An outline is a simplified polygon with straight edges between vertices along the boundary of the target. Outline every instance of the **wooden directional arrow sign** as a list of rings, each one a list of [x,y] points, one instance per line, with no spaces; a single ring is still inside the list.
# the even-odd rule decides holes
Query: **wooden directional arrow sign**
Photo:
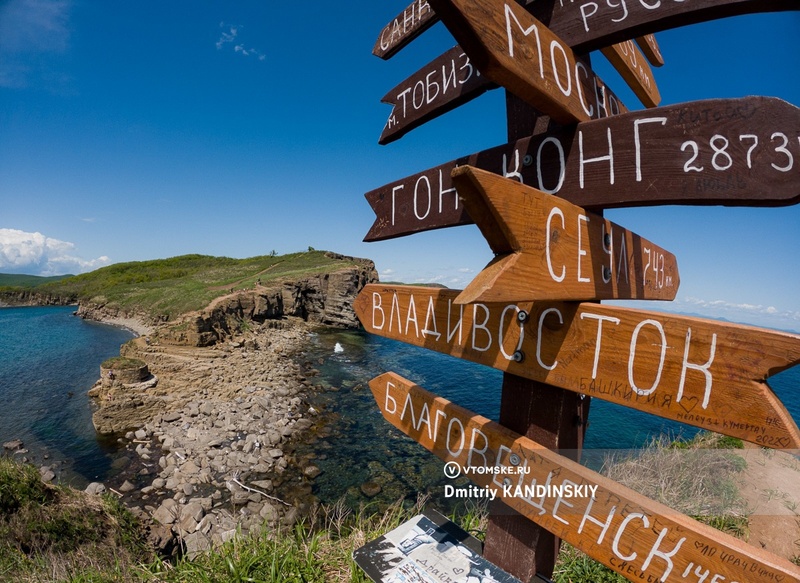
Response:
[[[658,67],[662,67],[665,63],[658,44],[653,34],[649,34],[637,38],[636,41],[642,52],[646,57],[651,65]]]
[[[609,401],[769,447],[800,448],[800,431],[764,379],[800,362],[800,335],[694,318],[587,303],[555,303],[551,302],[456,305],[455,301],[460,291],[372,284],[365,287],[355,301],[354,309],[366,331],[503,370],[509,373]]]
[[[648,108],[656,107],[661,101],[661,97],[650,67],[645,57],[633,41],[628,40],[624,43],[620,43],[601,49],[602,53],[620,74],[637,97]]]
[[[399,139],[410,131],[498,86],[489,78],[481,74],[461,47],[457,45],[413,74],[388,92],[381,101],[393,106],[378,143],[384,145]],[[590,117],[599,118],[628,111],[628,109],[613,92],[591,73],[588,65],[579,59],[576,63],[576,88],[574,92]],[[609,50],[609,60],[616,66],[624,69],[623,77],[636,85],[637,95],[645,95],[649,107],[661,100],[649,67],[630,69],[630,62],[635,58],[628,48],[618,48]]]
[[[430,4],[459,43],[481,74],[510,91],[556,121],[564,124],[598,118],[608,114],[600,106],[595,90],[599,85],[601,93],[606,94],[611,90],[582,62],[578,60],[568,45],[516,3],[503,0],[429,0]]]
[[[427,0],[414,0],[409,6],[382,29],[373,49],[372,53],[384,59],[388,59],[438,21]]]
[[[457,298],[458,303],[551,300],[650,299],[657,300],[674,300],[679,284],[677,262],[674,255],[635,234],[560,198],[482,170],[465,165],[453,171],[453,180],[469,214],[474,217],[496,257]]]
[[[456,194],[450,175],[453,168],[466,164],[510,177],[588,209],[671,204],[778,206],[800,202],[800,109],[777,98],[758,97],[692,102],[625,114],[543,133],[452,161],[375,189],[365,195],[377,217],[365,240],[372,241],[473,222]]]
[[[387,373],[371,380],[370,387],[383,415],[389,422],[443,460],[450,476],[458,471],[518,512],[630,580],[672,583],[690,581],[723,582],[800,582],[800,568],[653,501],[485,418],[431,393],[393,373]]]
[[[496,85],[480,74],[460,47],[456,46],[392,89],[380,100],[393,106],[392,110],[379,139],[379,144],[385,144],[398,139],[413,129],[475,98]]]
[[[390,90],[380,101],[393,106],[378,142],[383,145],[396,141],[410,131],[455,108],[476,98],[488,90],[497,88],[496,84],[480,74],[470,61],[468,55],[457,45]],[[640,100],[648,107],[654,107],[660,103],[661,98],[650,68],[631,40],[603,49],[603,53],[626,81]],[[605,94],[585,83],[582,90],[595,97],[586,100],[596,107],[602,116],[615,115],[628,110],[618,97],[607,89]]]
[[[800,6],[796,0],[693,0],[689,2],[662,1],[616,2],[536,2],[532,0],[521,0],[531,13],[577,52],[583,54],[632,38],[673,28],[743,14],[799,10]],[[385,59],[393,55],[439,19],[430,9],[427,0],[416,0],[382,30],[372,53]],[[647,57],[654,66],[664,65],[656,46],[654,50],[660,56]],[[642,41],[649,44],[653,50],[650,39]]]
[[[622,3],[600,2],[557,2],[536,2],[524,0],[528,10],[574,51],[579,54],[602,49],[616,43],[624,43],[635,36],[689,24],[742,14],[800,9],[800,3],[794,0],[706,0],[687,2]],[[474,79],[470,87],[458,93],[453,92],[425,93],[425,115],[418,114],[415,108],[400,110],[399,103],[401,99],[397,92],[389,92],[383,101],[395,104],[379,140],[380,144],[388,144],[420,125],[480,95],[495,86],[487,76]],[[438,17],[430,11],[430,6],[426,1],[423,8],[417,1],[405,10],[402,28],[396,19],[384,28],[378,41],[387,37],[387,30],[405,31],[395,35],[399,43],[393,46],[392,54],[402,47],[402,39],[413,39],[414,14],[424,13],[421,26],[429,27]],[[413,88],[422,96],[422,87],[418,83],[438,74],[437,64],[445,57],[442,56],[420,70],[396,88],[401,92]],[[663,59],[651,34],[636,39],[654,65],[663,64]],[[622,73],[626,79],[639,85],[638,92],[656,89],[651,77],[635,68],[633,72]],[[624,55],[617,55],[615,67],[629,66]],[[609,98],[608,111],[614,113],[614,99]],[[656,105],[660,96],[653,95]],[[452,49],[460,55],[464,50]]]

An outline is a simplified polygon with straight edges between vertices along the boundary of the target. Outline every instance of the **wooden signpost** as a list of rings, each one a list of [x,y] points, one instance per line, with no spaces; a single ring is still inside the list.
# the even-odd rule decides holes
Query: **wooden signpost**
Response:
[[[622,3],[589,2],[581,4],[536,0],[526,0],[522,3],[557,36],[577,53],[606,49],[604,53],[612,62],[645,105],[652,106],[660,101],[651,72],[638,68],[638,60],[631,53],[615,43],[627,43],[629,39],[643,31],[651,32],[739,14],[800,9],[800,4],[793,0],[768,1],[758,0],[718,1],[714,0],[686,3],[656,2],[646,8],[643,3]],[[473,75],[471,83],[460,91],[429,91],[424,94],[424,100],[417,99],[421,109],[424,102],[424,113],[408,105],[408,97],[404,92],[412,88],[421,98],[427,86],[419,84],[439,75],[439,65],[447,60],[447,53],[425,66],[384,97],[383,101],[394,105],[378,143],[387,144],[429,120],[441,115],[495,87],[490,78]],[[405,17],[401,28],[397,18],[383,29],[376,45],[386,44],[391,47],[390,55],[404,46],[404,40],[415,38],[413,23],[418,20],[426,29],[439,18],[432,13],[426,0],[424,10],[417,1],[402,13],[413,17]],[[654,37],[650,34],[637,39],[651,62],[658,65],[664,63]],[[457,46],[448,53],[457,55],[469,54]],[[614,113],[616,102],[608,103],[609,112]],[[415,20],[413,14],[425,13],[423,18]],[[388,58],[380,49],[376,54]],[[397,34],[391,35],[388,30],[395,30]],[[392,37],[397,43],[388,43]]]
[[[633,233],[564,200],[491,173],[468,166],[453,170],[453,180],[468,213],[473,216],[496,257],[457,298],[457,303],[551,300],[640,299],[673,300],[680,283],[675,255]]]
[[[653,34],[649,34],[637,38],[636,41],[642,52],[647,58],[651,65],[658,67],[663,66],[665,62],[662,55],[661,56],[660,48]]]
[[[800,109],[778,98],[749,97],[692,102],[629,113],[544,132],[454,160],[383,186],[364,194],[377,217],[364,241],[376,241],[427,230],[473,223],[460,201],[450,178],[451,169],[467,164],[518,180],[590,210],[609,208],[668,204],[781,206],[800,202]]]
[[[601,49],[602,53],[620,74],[637,97],[648,108],[656,107],[661,101],[661,97],[650,67],[643,54],[632,40]]]
[[[500,499],[509,507],[631,580],[659,582],[685,581],[730,582],[780,581],[786,583],[800,581],[800,568],[655,502],[489,420],[431,393],[393,373],[387,373],[372,380],[369,386],[385,419],[443,460],[478,484],[479,496]]]
[[[606,0],[597,0],[580,3],[548,0],[522,0],[521,4],[578,53],[585,53],[636,37],[642,49],[654,53],[648,60],[657,67],[663,64],[658,47],[648,35],[669,29],[737,15],[796,10],[800,9],[796,0],[695,0],[680,2],[663,0],[610,2]],[[387,60],[436,22],[439,17],[431,11],[427,0],[416,0],[382,30],[372,53]]]
[[[377,217],[365,240],[373,241],[475,222],[497,256],[463,292],[410,286],[367,285],[353,306],[366,331],[503,370],[499,425],[441,399],[390,372],[369,383],[385,418],[447,462],[455,462],[492,502],[483,557],[523,581],[552,573],[561,537],[630,580],[654,582],[800,582],[800,567],[717,532],[578,466],[591,396],[771,448],[800,448],[800,430],[765,379],[800,362],[800,335],[677,315],[590,304],[605,298],[673,299],[679,280],[675,258],[658,246],[602,218],[605,208],[667,204],[779,206],[800,203],[800,109],[778,99],[758,97],[701,101],[630,113],[591,71],[587,51],[600,50],[625,73],[642,101],[654,107],[660,99],[648,63],[630,39],[634,38],[651,65],[664,64],[652,32],[736,14],[800,9],[797,0],[580,1],[528,0],[417,0],[383,29],[373,52],[387,59],[440,17],[460,44],[389,92],[384,100],[395,105],[380,140],[383,144],[498,84],[507,90],[508,143],[455,160],[380,187],[365,195]]]
[[[570,47],[516,3],[505,4],[503,0],[483,0],[479,3],[468,0],[429,0],[437,13],[448,26],[476,68],[488,79],[503,86],[545,114],[562,123],[570,123],[608,116],[607,103],[612,100],[619,102],[615,95],[590,69],[583,61],[577,59]]]
[[[456,46],[389,91],[380,101],[393,106],[378,142],[384,145],[396,140],[415,128],[475,98],[486,91],[497,87],[492,82],[481,76],[461,47]]]
[[[800,335],[684,316],[588,303],[562,302],[527,302],[457,305],[458,290],[370,284],[357,297],[354,310],[367,332],[475,362],[516,375],[741,439],[767,447],[800,448],[800,431],[786,410],[765,382],[767,377],[800,363]]]

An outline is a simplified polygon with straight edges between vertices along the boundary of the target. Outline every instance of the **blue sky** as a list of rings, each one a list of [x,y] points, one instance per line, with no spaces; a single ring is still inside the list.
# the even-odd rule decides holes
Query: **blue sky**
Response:
[[[505,142],[504,97],[496,90],[384,147],[376,143],[391,108],[379,99],[400,81],[455,43],[440,23],[388,62],[370,55],[381,27],[404,8],[408,0],[352,3],[199,2],[193,1],[110,3],[81,0],[0,0],[0,271],[42,274],[84,271],[110,263],[196,253],[237,257],[305,250],[308,246],[374,259],[384,280],[433,280],[461,288],[492,258],[489,248],[474,225],[368,244],[361,242],[374,217],[362,193],[445,161]],[[800,206],[780,208],[662,207],[608,211],[607,217],[672,251],[678,258],[682,281],[677,300],[671,304],[637,303],[638,307],[684,311],[787,329],[800,330],[800,280],[796,259],[800,241]],[[715,97],[776,96],[800,106],[796,56],[800,53],[800,12],[735,17],[657,34],[667,65],[655,71],[664,105]],[[631,109],[641,106],[598,53],[593,67]]]

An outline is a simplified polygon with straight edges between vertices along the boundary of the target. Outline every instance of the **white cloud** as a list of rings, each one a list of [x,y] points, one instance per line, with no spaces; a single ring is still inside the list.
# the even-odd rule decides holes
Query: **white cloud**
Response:
[[[13,229],[0,228],[0,271],[45,276],[84,272],[107,264],[111,261],[106,255],[92,260],[85,260],[75,254],[75,244],[47,237],[39,232],[31,233]]]
[[[773,306],[766,306],[758,304],[742,303],[737,303],[719,299],[715,300],[705,300],[693,297],[684,297],[679,300],[692,305],[705,308],[714,309],[721,311],[742,312],[746,312],[758,314],[766,314],[770,315],[779,314],[779,311]],[[785,315],[790,315],[795,319],[798,313],[785,312]]]
[[[219,26],[223,29],[221,35],[215,45],[218,50],[222,50],[227,45],[233,45],[234,52],[247,57],[254,56],[260,61],[267,59],[265,54],[240,42],[236,43],[239,32],[242,27],[241,25],[231,25],[221,22]]]
[[[238,34],[238,26],[233,26],[225,25],[224,23],[220,23],[220,28],[227,28],[227,31],[223,30],[221,34],[220,38],[216,43],[216,47],[218,50],[223,48],[225,44],[232,43],[236,38]]]
[[[41,58],[42,55],[63,53],[67,50],[70,36],[69,21],[72,0],[10,0],[0,3],[0,86],[12,88],[22,88],[28,86],[32,77],[41,75],[52,77],[52,72],[45,74],[48,66]]]

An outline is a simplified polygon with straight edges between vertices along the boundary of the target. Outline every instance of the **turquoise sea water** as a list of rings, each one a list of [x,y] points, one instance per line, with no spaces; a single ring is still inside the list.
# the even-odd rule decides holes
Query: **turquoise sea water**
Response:
[[[306,359],[321,372],[314,382],[333,386],[338,391],[322,393],[317,397],[320,406],[337,415],[334,435],[312,445],[312,450],[323,457],[315,463],[324,471],[316,480],[315,492],[324,502],[334,501],[350,488],[351,501],[357,502],[358,495],[353,486],[391,474],[394,495],[423,489],[434,492],[441,491],[445,482],[442,478],[441,465],[432,455],[384,421],[367,385],[368,380],[384,372],[393,371],[431,391],[471,410],[494,420],[498,418],[502,372],[398,342],[362,333],[325,332],[316,336]],[[699,429],[593,398],[586,437],[583,463],[597,469],[609,451],[642,447],[654,436],[664,433],[673,436],[692,437]],[[770,378],[769,383],[796,421],[800,423],[800,365]],[[335,352],[336,343],[341,344],[342,352]]]
[[[118,355],[121,344],[132,338],[132,333],[111,326],[85,321],[72,315],[75,306],[0,308],[0,436],[0,443],[20,438],[29,452],[16,457],[27,457],[39,465],[48,465],[58,460],[65,463],[58,473],[62,480],[80,486],[91,480],[103,478],[109,471],[114,444],[98,440],[91,422],[90,404],[86,393],[100,376],[99,364],[107,358]]]
[[[315,481],[314,492],[322,501],[333,502],[349,492],[355,501],[359,484],[391,474],[392,478],[385,488],[387,499],[421,490],[441,490],[442,476],[439,460],[383,421],[366,382],[389,369],[446,398],[489,418],[497,419],[502,378],[500,371],[364,333],[328,331],[313,336],[304,359],[320,372],[311,382],[335,389],[311,396],[314,405],[331,414],[330,435],[298,448],[298,454],[311,456],[323,472]],[[60,478],[79,486],[96,479],[102,479],[111,473],[115,443],[98,440],[91,422],[90,402],[85,393],[99,377],[99,364],[108,357],[118,355],[120,345],[132,337],[130,332],[72,317],[74,307],[0,308],[0,442],[21,438],[37,465],[49,465],[54,459],[66,462]],[[592,403],[586,446],[589,465],[596,465],[591,452],[639,447],[651,437],[664,432],[692,436],[697,429],[595,399]],[[770,378],[770,383],[796,421],[800,421],[800,366]],[[343,350],[335,352],[337,342]]]

